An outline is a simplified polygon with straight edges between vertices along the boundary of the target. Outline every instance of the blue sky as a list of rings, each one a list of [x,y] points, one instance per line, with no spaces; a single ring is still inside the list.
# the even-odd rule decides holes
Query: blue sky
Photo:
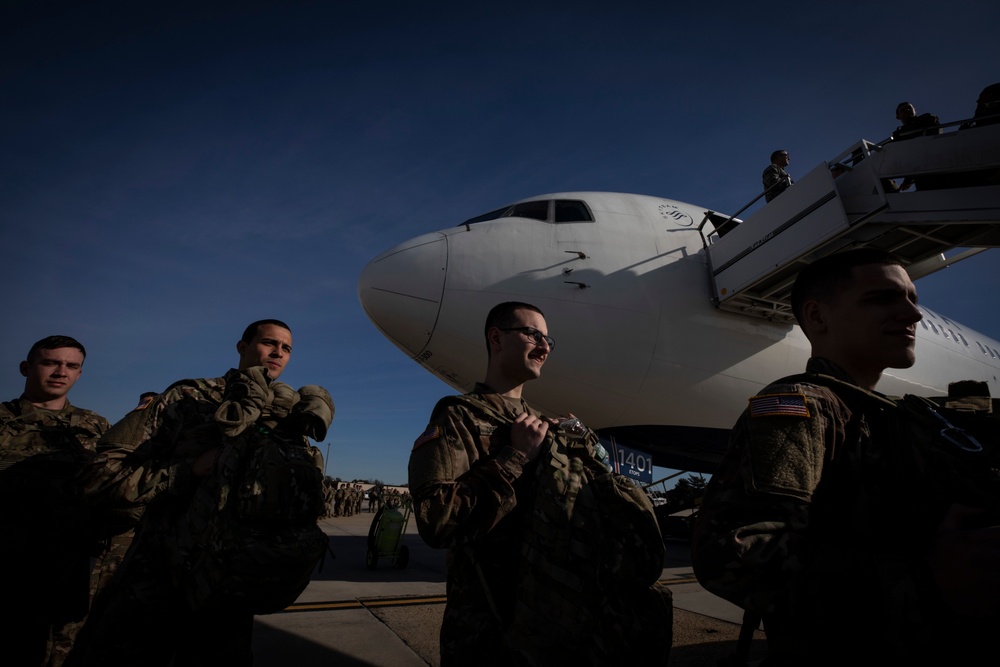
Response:
[[[759,192],[761,171],[774,148],[788,148],[796,178],[863,138],[878,141],[892,133],[895,105],[905,99],[947,121],[971,117],[980,89],[1000,79],[994,45],[1000,5],[983,1],[880,3],[845,1],[799,7],[738,2],[681,3],[426,3],[246,2],[237,4],[96,2],[79,9],[51,3],[6,3],[0,14],[0,217],[6,316],[0,331],[0,398],[16,397],[24,386],[16,366],[33,342],[54,332],[75,336],[88,348],[88,363],[70,399],[115,421],[133,407],[141,391],[162,389],[179,378],[217,376],[236,363],[235,343],[248,321],[273,316],[291,324],[295,349],[283,382],[327,386],[338,408],[324,450],[330,475],[405,483],[408,452],[438,398],[451,391],[379,335],[359,306],[356,278],[366,263],[384,249],[527,196],[565,190],[611,190],[668,197],[733,212]],[[991,251],[917,283],[923,303],[974,329],[1000,337],[997,254]]]

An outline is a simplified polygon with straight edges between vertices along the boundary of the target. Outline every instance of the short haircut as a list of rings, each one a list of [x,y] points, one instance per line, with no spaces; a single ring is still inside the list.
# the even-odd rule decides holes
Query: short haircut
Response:
[[[27,360],[30,364],[37,359],[40,350],[49,350],[68,347],[78,349],[85,359],[86,355],[86,351],[83,345],[73,338],[68,336],[54,335],[42,339],[33,344],[28,353]]]
[[[982,90],[977,100],[977,103],[982,104],[994,104],[1000,101],[1000,83],[998,83],[989,85]]]
[[[285,323],[276,319],[262,319],[254,322],[247,326],[243,334],[241,339],[243,342],[250,343],[258,331],[259,327],[266,325],[275,325],[286,329],[291,333],[290,327]]]
[[[909,106],[913,106],[910,102],[906,101],[903,101],[898,104],[896,108],[896,113],[898,113],[905,107]]]
[[[778,157],[787,154],[787,150],[783,149],[772,152],[770,159],[773,164],[776,161]]]
[[[826,303],[831,302],[839,292],[851,286],[853,268],[869,265],[891,265],[904,266],[900,259],[887,251],[878,248],[864,247],[831,254],[815,261],[801,270],[797,276],[791,292],[791,306],[795,317],[800,326],[803,324],[802,308],[806,301],[813,299]]]
[[[527,310],[535,312],[544,318],[544,314],[538,307],[522,302],[511,301],[498,304],[491,309],[487,316],[484,328],[484,336],[486,340],[488,358],[491,355],[488,335],[491,328],[495,327],[502,329],[511,327],[516,323],[514,314],[516,310]]]

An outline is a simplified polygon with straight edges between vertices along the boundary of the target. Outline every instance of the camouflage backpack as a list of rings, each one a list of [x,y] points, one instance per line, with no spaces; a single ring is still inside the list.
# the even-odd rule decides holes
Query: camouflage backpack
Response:
[[[259,614],[279,612],[293,602],[306,587],[319,560],[328,548],[328,538],[317,522],[324,510],[322,454],[304,438],[323,439],[333,414],[333,404],[323,387],[303,387],[297,393],[281,383],[271,383],[267,392],[284,393],[286,406],[280,409],[268,402],[261,407],[258,418],[251,409],[241,417],[239,426],[224,427],[222,450],[214,472],[200,484],[182,521],[178,524],[174,556],[176,579],[186,592],[188,602],[194,610],[237,608]],[[215,416],[220,423],[220,414],[233,406],[225,401]]]
[[[666,664],[672,643],[673,608],[671,591],[658,582],[666,549],[647,493],[624,476],[611,473],[598,453],[603,451],[595,433],[580,424],[575,433],[552,428],[534,469],[534,493],[522,543],[519,584],[513,619],[507,629],[507,640],[527,665],[549,665]],[[486,404],[468,395],[460,398],[492,416],[509,421]]]

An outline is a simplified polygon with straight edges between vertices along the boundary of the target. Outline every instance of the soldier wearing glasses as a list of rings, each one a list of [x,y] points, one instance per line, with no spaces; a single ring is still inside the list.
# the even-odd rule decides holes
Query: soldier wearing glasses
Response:
[[[495,306],[488,315],[485,326],[488,361],[485,379],[468,395],[443,399],[435,408],[426,431],[415,441],[409,462],[409,485],[413,496],[414,512],[421,537],[433,548],[448,548],[447,604],[441,631],[441,666],[512,664],[513,657],[504,649],[503,628],[509,620],[515,604],[520,541],[527,512],[523,494],[532,487],[528,474],[552,422],[533,411],[521,397],[523,384],[537,378],[554,345],[541,310],[527,303],[507,302]]]

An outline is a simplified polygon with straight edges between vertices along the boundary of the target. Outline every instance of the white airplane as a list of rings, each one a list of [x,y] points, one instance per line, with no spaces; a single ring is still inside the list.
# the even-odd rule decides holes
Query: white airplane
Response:
[[[880,186],[883,178],[914,173],[914,164],[892,167],[892,150],[861,141],[836,159],[819,167],[743,222],[700,206],[653,196],[600,192],[568,192],[531,197],[447,229],[419,236],[374,257],[359,277],[359,296],[366,313],[382,334],[423,367],[460,392],[470,391],[487,366],[482,326],[489,308],[502,301],[524,301],[541,308],[557,343],[540,379],[525,386],[525,398],[547,415],[574,413],[603,437],[652,454],[653,463],[667,468],[711,472],[720,458],[731,427],[752,396],[773,379],[804,370],[810,345],[788,314],[787,291],[801,262],[849,245],[876,245],[898,252],[915,279],[947,264],[941,253],[959,245],[975,246],[975,251],[995,246],[1000,224],[1000,185],[885,195]],[[946,395],[948,382],[963,379],[987,381],[993,396],[1000,396],[1000,343],[922,306],[924,317],[917,329],[917,364],[906,370],[887,369],[877,389],[889,394]],[[996,126],[991,160],[1000,161],[1000,126]],[[967,202],[985,200],[985,213],[969,215]]]

